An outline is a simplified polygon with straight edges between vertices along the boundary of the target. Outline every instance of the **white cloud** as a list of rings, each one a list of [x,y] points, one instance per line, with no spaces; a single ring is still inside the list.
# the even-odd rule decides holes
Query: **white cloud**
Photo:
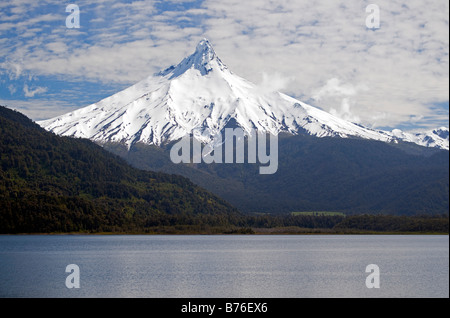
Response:
[[[326,103],[333,106],[328,109],[331,114],[349,121],[359,123],[363,121],[355,110],[354,105],[354,98],[356,98],[358,93],[363,92],[368,90],[368,88],[365,84],[353,85],[346,83],[341,84],[339,78],[333,78],[328,80],[324,86],[314,92],[312,96],[313,99],[319,102],[325,100]],[[371,118],[372,123],[374,118]],[[335,107],[338,105],[341,107]],[[340,106],[339,104],[340,99]]]
[[[356,95],[359,91],[363,90],[368,90],[368,87],[365,85],[359,85],[355,86],[347,83],[345,84],[341,84],[339,78],[333,78],[328,80],[325,86],[324,86],[318,90],[313,94],[312,99],[319,100],[325,96],[351,96]]]
[[[261,70],[275,70],[284,76],[296,77],[284,90],[288,94],[310,98],[318,92],[330,78],[338,78],[350,85],[364,84],[367,89],[359,90],[354,94],[329,96],[314,100],[314,105],[372,126],[392,126],[421,117],[431,125],[435,123],[432,107],[434,103],[448,101],[448,2],[420,1],[378,1],[381,12],[381,28],[375,31],[366,30],[365,23],[367,2],[319,1],[289,1],[267,2],[263,5],[256,1],[246,1],[238,5],[237,0],[216,2],[207,0],[204,5],[213,17],[210,21],[206,33],[211,35],[213,42],[219,42],[218,51],[225,51],[221,58],[237,73],[254,81]],[[340,88],[342,93],[346,92],[346,86]],[[444,122],[445,115],[437,121]]]
[[[265,72],[262,72],[262,78],[259,84],[258,85],[260,89],[264,92],[272,92],[281,91],[285,89],[291,81],[295,80],[294,79],[293,77],[288,77],[281,75],[283,74],[277,73],[269,74]]]
[[[352,113],[350,103],[352,102],[347,98],[343,98],[342,100],[340,109],[331,108],[329,112],[333,115],[344,119],[348,121],[353,122],[359,123],[361,120],[359,116]]]
[[[67,53],[68,49],[68,46],[63,42],[50,42],[45,45],[48,50],[55,53]]]
[[[29,88],[27,84],[25,84],[23,88],[24,95],[27,97],[33,97],[37,94],[41,94],[47,92],[48,88],[44,87],[38,87],[40,86],[33,88]]]
[[[9,86],[8,84],[8,89],[11,95],[13,95],[17,90],[15,86],[11,84]]]
[[[55,117],[74,110],[79,107],[71,105],[66,102],[58,100],[46,99],[33,99],[32,101],[16,100],[8,100],[0,99],[0,105],[16,110],[22,113],[35,121],[42,120]]]

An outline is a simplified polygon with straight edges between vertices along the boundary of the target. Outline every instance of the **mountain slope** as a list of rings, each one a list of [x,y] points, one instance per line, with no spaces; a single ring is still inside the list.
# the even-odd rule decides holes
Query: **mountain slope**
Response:
[[[366,213],[371,214],[414,215],[426,215],[449,214],[449,160],[448,151],[421,147],[414,144],[387,144],[383,142],[359,139],[328,138],[317,138],[305,135],[284,135],[279,138],[279,160],[278,171],[272,175],[260,175],[257,164],[173,164],[170,159],[170,147],[160,147],[142,144],[136,144],[129,152],[123,144],[105,144],[104,148],[119,155],[138,168],[180,174],[228,201],[243,212],[259,212],[280,214],[297,211],[336,211],[352,214]]]
[[[392,132],[393,135],[400,140],[414,143],[423,146],[449,150],[449,128],[445,127],[440,127],[440,128],[429,131],[418,133],[407,133],[402,131],[398,129],[394,129]]]
[[[160,173],[141,171],[131,167],[126,162],[87,140],[60,137],[46,131],[21,114],[0,106],[0,233],[72,231],[143,231],[151,225],[177,224],[177,222],[192,223],[199,219],[226,224],[227,218],[237,215],[237,210],[224,201],[195,185],[186,178]]]
[[[42,127],[59,135],[86,138],[100,143],[119,142],[126,144],[130,150],[132,145],[140,142],[159,146],[193,134],[202,142],[208,142],[211,136],[222,130],[231,122],[242,128],[249,134],[254,130],[277,135],[282,132],[293,134],[307,134],[319,137],[353,137],[390,142],[407,137],[415,143],[416,139],[404,136],[400,132],[394,133],[373,130],[341,119],[279,92],[268,92],[231,72],[218,57],[208,40],[204,39],[197,45],[194,53],[179,63],[99,102],[55,118],[38,122]],[[448,140],[426,144],[448,149]]]

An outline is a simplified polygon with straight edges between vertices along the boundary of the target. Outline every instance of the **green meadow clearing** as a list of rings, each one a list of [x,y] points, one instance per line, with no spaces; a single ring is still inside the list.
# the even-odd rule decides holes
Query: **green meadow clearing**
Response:
[[[291,215],[296,216],[308,216],[306,215],[313,216],[345,216],[345,213],[340,212],[322,211],[311,211],[309,212],[291,212]]]

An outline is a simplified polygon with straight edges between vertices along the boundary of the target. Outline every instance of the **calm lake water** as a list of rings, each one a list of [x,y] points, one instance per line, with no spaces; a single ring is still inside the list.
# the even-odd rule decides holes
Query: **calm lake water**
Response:
[[[335,297],[449,297],[449,236],[336,236],[326,235],[296,236],[81,236],[63,235],[59,236],[0,236],[0,297],[135,297],[158,298],[279,298]],[[66,287],[66,267],[69,263],[78,265],[80,272],[80,289],[70,289]],[[370,264],[378,264],[380,288],[366,288],[366,266]]]

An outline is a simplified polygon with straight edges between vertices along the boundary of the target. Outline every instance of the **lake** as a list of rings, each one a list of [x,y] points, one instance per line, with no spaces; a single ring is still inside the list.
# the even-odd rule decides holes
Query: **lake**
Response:
[[[33,298],[62,297],[68,298],[75,297],[192,298],[315,298],[334,297],[353,298],[418,297],[449,298],[449,237],[444,235],[275,235],[162,236],[103,235],[2,235],[0,239],[0,297],[29,297]],[[77,264],[79,271],[79,281],[75,278],[76,272],[65,271],[68,264]],[[370,276],[369,282],[379,281],[379,288],[368,288],[365,280]],[[69,282],[80,282],[79,288],[68,288],[65,280],[70,276]],[[379,272],[366,272],[366,267],[371,264],[377,265]]]

